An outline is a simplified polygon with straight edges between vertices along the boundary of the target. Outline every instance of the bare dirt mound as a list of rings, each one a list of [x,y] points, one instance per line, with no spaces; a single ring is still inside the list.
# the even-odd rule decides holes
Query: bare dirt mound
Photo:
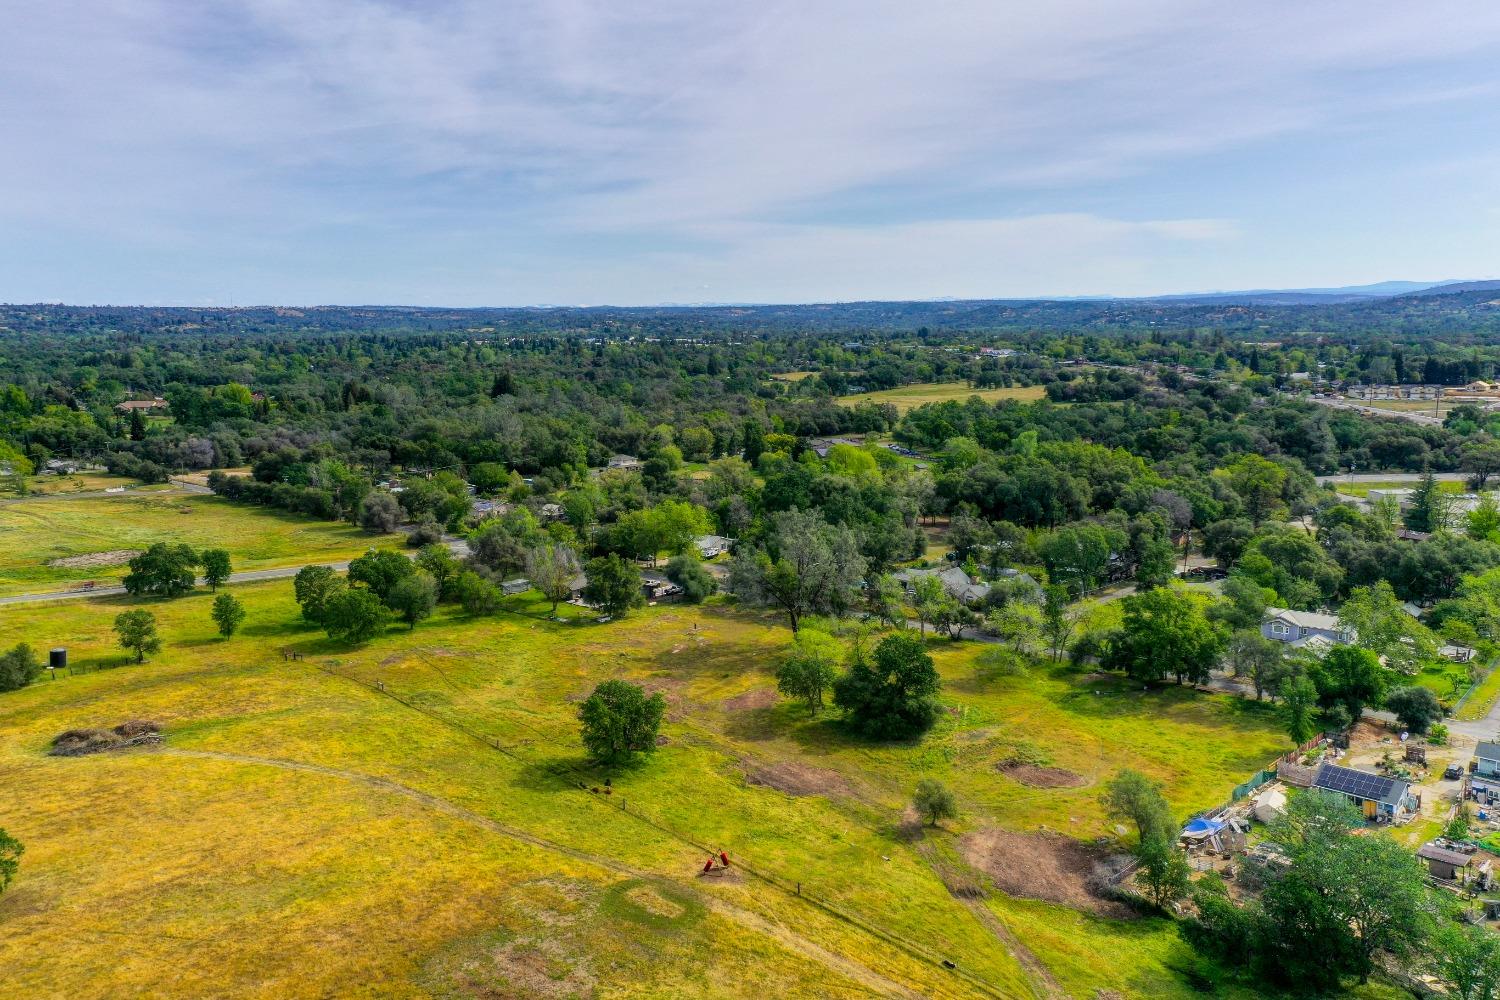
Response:
[[[1136,914],[1125,904],[1104,898],[1099,874],[1104,859],[1091,845],[1060,834],[1050,833],[1019,833],[992,827],[966,835],[962,841],[962,850],[969,863],[987,874],[1001,891],[1009,895],[1043,900],[1114,918],[1129,918]]]
[[[778,699],[777,691],[771,688],[757,688],[724,700],[721,705],[726,712],[740,712],[770,707],[776,703]]]
[[[76,729],[65,731],[53,739],[49,754],[55,756],[80,756],[123,749],[136,746],[160,744],[162,739],[158,723],[142,720],[132,720],[108,730],[96,729]]]
[[[812,796],[852,795],[854,790],[847,779],[837,772],[791,761],[784,761],[773,764],[747,766],[746,779],[748,784],[769,787],[794,796]]]
[[[1081,787],[1090,783],[1087,777],[1065,769],[1047,766],[1041,766],[1019,761],[1006,761],[996,766],[1001,773],[1023,784],[1039,788],[1062,788]]]
[[[51,568],[84,569],[111,567],[126,564],[133,558],[140,554],[140,550],[128,549],[119,549],[59,558],[48,560],[45,565]]]

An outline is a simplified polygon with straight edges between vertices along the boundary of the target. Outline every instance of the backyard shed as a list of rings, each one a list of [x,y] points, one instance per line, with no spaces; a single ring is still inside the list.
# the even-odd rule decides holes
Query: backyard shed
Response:
[[[1446,881],[1457,881],[1461,872],[1469,866],[1473,860],[1473,855],[1460,852],[1433,842],[1427,842],[1417,851],[1418,857],[1427,863],[1429,874],[1438,879]]]

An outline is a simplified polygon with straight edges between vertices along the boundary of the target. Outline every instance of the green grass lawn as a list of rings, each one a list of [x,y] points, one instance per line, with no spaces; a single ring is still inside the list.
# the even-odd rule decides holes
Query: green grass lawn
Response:
[[[1007,399],[1034,401],[1045,397],[1045,389],[1040,386],[1005,388],[975,389],[963,382],[914,384],[891,389],[839,397],[836,402],[851,406],[862,402],[891,403],[901,412],[929,403],[966,399],[974,395],[991,402]]]
[[[1500,666],[1492,663],[1487,674],[1480,680],[1467,700],[1458,710],[1455,717],[1461,720],[1473,721],[1485,718],[1500,696]]]
[[[1038,666],[1029,676],[985,680],[976,670],[974,644],[931,644],[945,683],[943,720],[922,739],[900,746],[870,744],[774,695],[773,665],[790,636],[774,622],[723,606],[658,606],[603,626],[576,616],[554,623],[534,594],[511,599],[522,613],[472,621],[447,609],[412,631],[397,625],[361,649],[339,647],[299,621],[288,580],[232,588],[250,613],[240,637],[215,637],[207,593],[146,605],[159,616],[167,647],[144,666],[126,665],[109,629],[123,598],[24,607],[0,615],[0,644],[67,645],[80,673],[0,697],[0,823],[28,844],[20,878],[0,900],[0,959],[17,991],[87,994],[106,978],[120,995],[195,996],[830,996],[864,994],[950,997],[986,995],[935,960],[948,957],[999,996],[1032,996],[1042,985],[972,907],[986,909],[1069,995],[1194,996],[1176,968],[1189,957],[1166,921],[1105,919],[1062,906],[996,894],[968,902],[950,894],[931,858],[959,857],[961,838],[991,828],[1059,831],[1084,840],[1112,834],[1098,801],[1099,783],[1126,765],[1159,779],[1180,816],[1215,805],[1283,748],[1276,717],[1267,706],[1171,688],[1144,691],[1119,679]],[[635,680],[667,696],[666,742],[645,764],[615,774],[609,799],[575,787],[604,779],[580,757],[574,706],[601,679]],[[165,725],[164,749],[68,760],[44,756],[48,739],[65,728],[114,725],[138,717]],[[916,781],[932,775],[955,788],[962,814],[943,829],[912,836],[901,820]],[[1073,787],[1030,787],[998,769],[1018,753],[1077,776]],[[705,847],[721,848],[763,878],[696,879]]]
[[[34,500],[0,506],[0,594],[69,589],[84,580],[115,581],[126,572],[125,566],[48,566],[49,561],[98,553],[143,549],[155,541],[184,542],[196,548],[219,547],[230,551],[235,571],[348,559],[373,546],[391,547],[403,541],[400,535],[373,536],[350,524],[321,521],[208,496],[152,492],[134,492],[109,496]]]

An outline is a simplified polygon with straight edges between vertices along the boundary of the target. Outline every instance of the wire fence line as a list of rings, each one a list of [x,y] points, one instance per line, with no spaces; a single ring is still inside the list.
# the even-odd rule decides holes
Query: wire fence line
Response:
[[[810,890],[804,881],[790,878],[743,859],[743,855],[735,860],[734,867],[786,895],[888,944],[906,954],[957,977],[987,995],[1001,999],[1012,996],[938,952]],[[563,761],[541,761],[522,755],[519,744],[506,745],[499,739],[417,703],[380,681],[372,682],[319,661],[300,661],[319,671],[366,688],[459,733],[513,761],[547,771],[572,790],[587,791],[589,772],[581,766]],[[624,815],[684,845],[708,855],[717,854],[713,847],[654,817],[620,797],[618,805],[590,793],[583,801]],[[506,720],[537,735],[539,740],[562,750],[573,748],[525,722],[514,718]],[[468,696],[431,658],[418,649],[415,655],[461,696]]]

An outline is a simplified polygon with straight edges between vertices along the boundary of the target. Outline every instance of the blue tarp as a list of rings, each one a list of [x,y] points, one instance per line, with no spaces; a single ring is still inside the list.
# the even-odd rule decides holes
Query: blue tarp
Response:
[[[1192,836],[1202,836],[1216,833],[1223,829],[1226,824],[1220,821],[1199,817],[1188,822],[1184,828],[1183,833]]]

